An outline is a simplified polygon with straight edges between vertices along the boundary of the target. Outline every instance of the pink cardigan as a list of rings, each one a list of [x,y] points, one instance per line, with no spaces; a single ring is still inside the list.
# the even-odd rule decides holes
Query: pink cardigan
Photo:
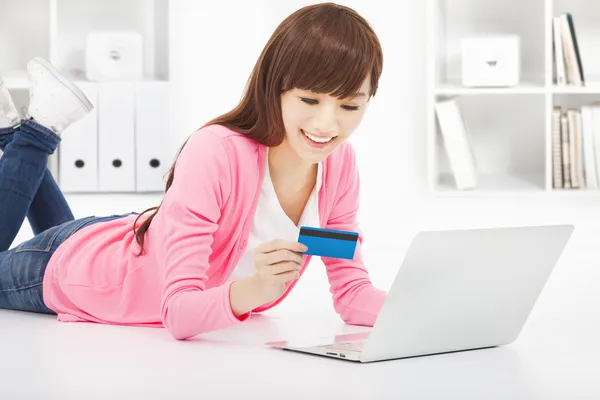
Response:
[[[236,266],[247,242],[266,166],[266,147],[240,134],[221,126],[215,125],[194,132],[177,161],[173,184],[165,194],[162,204],[146,235],[144,256],[136,256],[140,249],[131,228],[136,215],[84,227],[59,246],[49,262],[44,279],[44,300],[48,307],[57,312],[59,321],[87,321],[110,324],[166,327],[175,339],[186,339],[202,333],[228,327],[246,320],[250,313],[237,318],[231,311],[227,278]],[[362,234],[353,261],[323,258],[336,311],[347,324],[373,326],[387,294],[372,285],[361,256]],[[321,225],[330,229],[358,231],[356,216],[359,205],[359,179],[354,152],[349,142],[338,147],[323,163],[323,183],[319,195],[319,210]],[[293,281],[280,299],[257,308],[254,312],[264,311],[278,304],[296,285]],[[311,258],[306,257],[303,272]]]

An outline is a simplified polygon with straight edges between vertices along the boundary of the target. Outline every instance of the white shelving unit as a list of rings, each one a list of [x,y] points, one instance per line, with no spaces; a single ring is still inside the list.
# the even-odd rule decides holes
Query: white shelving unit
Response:
[[[104,83],[87,81],[85,71],[86,36],[93,31],[135,31],[143,36],[143,69],[144,77],[141,82],[114,82],[118,85],[129,84],[136,90],[141,87],[140,93],[158,93],[169,84],[169,0],[0,0],[0,12],[4,18],[0,28],[0,73],[20,109],[28,103],[28,82],[25,65],[32,57],[40,56],[48,60],[88,93],[110,92],[110,83]],[[58,160],[61,156],[60,147],[58,152],[49,159],[49,168],[62,187]],[[104,190],[98,185],[83,185],[82,192],[110,191],[135,192],[137,188],[128,189]],[[97,109],[102,107],[99,96],[90,99]],[[137,123],[141,117],[132,110],[130,114],[135,116]],[[152,115],[152,123],[156,122],[158,116]],[[147,191],[161,191],[158,187]],[[164,118],[169,118],[168,113],[164,113]],[[150,125],[141,121],[146,128]],[[171,163],[170,158],[163,163]],[[98,161],[103,158],[97,155]],[[70,189],[66,191],[79,191]]]
[[[427,94],[427,139],[428,185],[431,193],[447,196],[521,196],[540,195],[573,196],[600,194],[599,190],[556,190],[552,189],[551,137],[552,107],[557,105],[574,107],[600,100],[600,59],[597,48],[600,41],[600,2],[583,0],[427,0],[427,59],[428,71]],[[509,88],[469,88],[461,86],[461,38],[487,34],[518,34],[521,38],[521,83]],[[451,96],[457,98],[462,116],[469,132],[478,169],[479,183],[477,189],[461,191],[456,189],[437,123],[434,105],[437,100]],[[571,13],[573,17],[586,80],[585,87],[566,86],[558,87],[553,81],[552,18],[566,12]]]

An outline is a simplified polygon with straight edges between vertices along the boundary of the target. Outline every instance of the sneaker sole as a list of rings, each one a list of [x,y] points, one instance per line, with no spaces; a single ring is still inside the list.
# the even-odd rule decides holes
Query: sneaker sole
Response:
[[[34,57],[30,62],[35,63],[39,65],[45,69],[53,76],[64,86],[68,89],[77,97],[81,104],[87,112],[93,111],[94,107],[89,100],[81,90],[81,89],[69,80],[65,78],[61,72],[59,71],[51,64],[44,59],[38,57]]]

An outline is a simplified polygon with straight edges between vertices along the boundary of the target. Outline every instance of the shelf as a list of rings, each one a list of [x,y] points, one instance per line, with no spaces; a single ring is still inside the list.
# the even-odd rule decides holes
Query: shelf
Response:
[[[600,81],[586,82],[585,86],[564,85],[564,86],[553,85],[548,87],[541,83],[523,82],[513,87],[467,87],[463,86],[459,83],[448,83],[440,84],[434,89],[435,95],[447,96],[458,95],[502,94],[510,95],[515,94],[542,94],[546,93],[559,94],[600,94]]]
[[[544,185],[544,176],[541,172],[540,174],[525,174],[521,175],[509,174],[497,174],[481,175],[478,179],[478,185],[476,189],[460,191],[456,189],[453,177],[447,173],[440,176],[440,180],[437,187],[434,191],[436,195],[443,196],[474,197],[483,196],[481,197],[494,196],[522,196],[538,194],[542,194],[545,192]]]
[[[6,86],[9,89],[29,89],[29,83],[28,76],[26,72],[10,72],[2,76]]]
[[[585,86],[581,86],[567,85],[563,86],[553,85],[552,89],[551,89],[553,93],[558,94],[600,94],[600,81],[593,81],[591,82],[586,82]]]
[[[600,190],[592,189],[594,190],[582,189],[561,189],[555,190],[553,189],[547,192],[547,193],[555,197],[568,197],[566,198],[575,197],[596,197],[600,196]]]
[[[10,72],[2,77],[8,89],[20,90],[29,89],[29,80],[26,72]],[[157,83],[159,84],[168,82],[157,77],[146,77],[139,81],[116,81],[106,82],[107,83],[125,83],[140,84]],[[105,82],[99,82],[86,80],[85,77],[68,75],[68,77],[77,84],[81,83],[86,84],[101,84]]]
[[[545,93],[546,68],[545,57],[545,0],[531,0],[524,2],[520,0],[430,0],[430,11],[429,20],[433,27],[428,31],[431,53],[427,59],[430,64],[431,76],[436,94],[464,94]],[[461,86],[462,66],[462,39],[486,35],[502,35],[513,34],[521,37],[520,78],[523,83],[513,88],[465,88]]]
[[[547,186],[544,179],[546,138],[544,118],[546,113],[546,98],[537,94],[524,95],[514,94],[498,96],[479,95],[461,96],[456,99],[467,134],[470,148],[473,154],[478,175],[483,177],[478,191],[491,192],[501,194],[502,191],[529,191],[542,190]],[[441,191],[456,191],[453,179],[449,179],[452,169],[438,121],[436,121],[430,143],[434,148],[435,153],[430,153],[434,158],[431,178],[434,183],[440,181],[439,177],[447,177],[441,180]],[[520,177],[529,174],[540,174],[528,179]],[[510,171],[521,171],[511,178]]]
[[[546,89],[543,83],[533,83],[525,82],[513,87],[493,87],[477,88],[465,87],[458,83],[449,82],[447,83],[438,85],[435,89],[435,95],[465,95],[496,94],[542,94],[546,92]]]
[[[113,84],[128,83],[132,84],[163,83],[168,83],[168,80],[164,79],[160,77],[144,77],[140,80],[131,80],[129,81],[125,80],[97,81],[93,81],[89,80],[82,76],[74,76],[66,74],[71,80],[77,83],[94,84]]]
[[[51,63],[84,91],[96,109],[85,121],[68,128],[79,132],[72,135],[67,133],[58,151],[48,157],[48,168],[61,187],[86,191],[99,185],[99,131],[102,126],[99,122],[98,111],[111,104],[110,91],[124,88],[129,100],[114,113],[105,114],[104,126],[120,117],[122,122],[118,127],[129,152],[118,157],[130,157],[137,162],[139,153],[146,160],[159,160],[159,165],[166,165],[164,151],[157,143],[162,143],[160,135],[168,130],[168,113],[162,113],[168,107],[170,55],[169,20],[171,0],[0,0],[0,12],[5,17],[0,27],[0,73],[15,102],[21,118],[25,117],[30,102],[27,64],[33,57],[42,57]],[[131,32],[142,36],[142,80],[100,82],[89,80],[86,72],[89,49],[87,39],[90,34]],[[129,192],[144,191],[164,192],[163,172],[150,163],[140,163],[133,169],[135,176],[134,184],[124,188]],[[159,139],[147,140],[155,145],[135,141],[138,126],[144,133],[143,139],[155,134]],[[127,52],[127,46],[110,36],[109,48]],[[66,161],[84,159],[92,169]],[[131,169],[114,179],[116,183],[123,177],[130,179]],[[99,105],[99,93],[108,94]],[[95,145],[97,150],[88,150]]]
[[[87,38],[89,34],[98,33],[132,32],[142,35],[143,76],[157,77],[161,80],[167,80],[169,76],[169,25],[168,0],[105,0],[101,1],[93,0],[61,0],[57,3],[56,12],[56,38],[53,49],[55,53],[54,62],[57,67],[74,79],[83,80],[86,74],[86,64]],[[119,48],[123,46],[115,42],[114,47]]]
[[[0,15],[2,19],[0,26],[0,74],[6,75],[11,71],[24,70],[28,60],[37,55],[48,59],[50,52],[50,21],[49,17],[50,9],[50,2],[46,0],[0,0]]]
[[[524,82],[516,86],[512,87],[465,87],[458,83],[447,83],[438,85],[434,90],[435,95],[445,96],[462,95],[500,94],[542,94],[546,93],[559,94],[600,94],[600,81],[587,82],[583,87],[571,85],[560,86],[554,85],[547,87],[543,84]]]
[[[542,183],[544,178],[543,174],[523,175],[497,174],[480,176],[478,187],[472,190],[458,191],[454,185],[454,181],[452,176],[445,174],[440,180],[440,182],[433,192],[434,196],[443,197],[520,197],[550,196],[560,198],[591,198],[600,197],[600,190],[578,189],[553,189],[547,190],[543,188]]]
[[[553,108],[559,106],[563,109],[578,109],[585,105],[600,104],[600,57],[596,55],[600,37],[597,22],[600,12],[600,3],[587,0],[534,0],[525,2],[521,0],[430,0],[427,15],[430,27],[427,31],[428,97],[427,145],[428,187],[435,196],[464,197],[541,197],[573,199],[600,198],[600,189],[553,189]],[[513,87],[466,87],[462,85],[461,43],[464,38],[490,35],[515,34],[521,37],[521,82]],[[480,179],[477,189],[465,191],[457,190],[435,112],[435,103],[446,97],[456,97],[469,138]],[[553,31],[552,18],[566,12],[571,13],[574,21],[584,74],[585,86],[559,86],[554,83]]]

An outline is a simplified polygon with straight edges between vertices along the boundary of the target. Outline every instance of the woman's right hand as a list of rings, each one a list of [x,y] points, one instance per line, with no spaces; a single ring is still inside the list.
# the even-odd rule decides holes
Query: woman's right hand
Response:
[[[285,283],[299,278],[302,265],[304,260],[304,256],[301,252],[306,251],[307,247],[300,243],[279,239],[262,243],[254,251],[254,264],[257,272],[254,278],[264,303],[270,302],[275,300],[284,294],[285,290]]]

